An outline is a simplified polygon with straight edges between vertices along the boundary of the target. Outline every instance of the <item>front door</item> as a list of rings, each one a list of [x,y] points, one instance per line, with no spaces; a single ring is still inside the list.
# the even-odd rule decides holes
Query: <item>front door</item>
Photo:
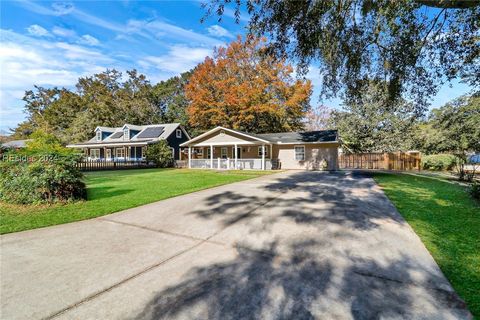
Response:
[[[110,160],[112,158],[111,153],[111,149],[106,149],[106,154],[105,158],[108,160]]]

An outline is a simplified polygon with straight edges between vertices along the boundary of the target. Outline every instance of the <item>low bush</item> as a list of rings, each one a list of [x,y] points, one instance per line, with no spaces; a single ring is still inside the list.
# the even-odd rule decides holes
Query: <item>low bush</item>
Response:
[[[450,154],[439,154],[435,155],[430,155],[422,156],[422,168],[425,170],[444,171],[448,170],[452,170],[455,166],[456,160],[455,156]]]
[[[78,155],[67,155],[55,153],[48,153],[32,155],[27,155],[13,152],[5,155],[0,164],[0,200],[10,203],[21,204],[32,204],[62,202],[86,198],[86,187],[82,180],[83,176],[81,172],[76,168],[75,164],[78,159]]]
[[[469,191],[472,197],[476,199],[480,200],[480,183],[476,182],[474,182],[470,187]]]

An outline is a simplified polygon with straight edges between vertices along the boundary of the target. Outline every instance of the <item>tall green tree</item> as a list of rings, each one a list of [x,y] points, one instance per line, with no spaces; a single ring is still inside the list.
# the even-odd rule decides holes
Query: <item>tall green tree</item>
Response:
[[[53,134],[64,143],[83,141],[91,137],[92,132],[96,126],[119,126],[125,123],[138,124],[149,124],[163,122],[176,122],[187,123],[185,109],[187,105],[183,91],[183,87],[188,80],[189,73],[186,73],[155,85],[151,84],[144,75],[140,74],[135,70],[127,71],[125,80],[121,73],[115,70],[108,70],[104,72],[80,78],[77,83],[74,91],[63,88],[45,88],[37,86],[32,90],[26,91],[24,98],[27,120],[14,129],[14,138],[26,138],[33,132],[40,129],[45,132]]]
[[[338,129],[344,148],[348,152],[381,152],[404,151],[411,149],[412,145],[413,131],[417,116],[413,105],[400,99],[392,103],[389,98],[387,93],[382,89],[382,83],[370,82],[363,86],[361,98],[349,99],[343,109],[339,111],[333,111],[329,119],[331,126]]]
[[[246,8],[250,16],[249,30],[254,36],[268,36],[271,40],[270,49],[282,56],[294,59],[305,73],[312,60],[318,64],[322,81],[322,95],[328,97],[343,93],[348,97],[361,95],[362,91],[358,84],[366,79],[380,79],[387,84],[385,88],[391,101],[401,97],[422,102],[434,95],[444,81],[459,77],[477,89],[480,85],[480,43],[478,39],[480,20],[480,1],[468,0],[377,0],[319,0],[315,1],[303,0],[214,0],[206,4],[207,15],[216,14],[222,17],[227,6],[233,5],[238,20],[241,14],[241,9]],[[415,108],[426,111],[426,103],[418,103]]]
[[[188,71],[176,76],[160,82],[153,86],[153,95],[155,103],[159,109],[164,122],[171,123],[180,123],[184,124],[189,132],[193,135],[195,135],[195,128],[190,126],[186,110],[188,106],[188,102],[185,96],[184,89],[191,77],[192,71]]]

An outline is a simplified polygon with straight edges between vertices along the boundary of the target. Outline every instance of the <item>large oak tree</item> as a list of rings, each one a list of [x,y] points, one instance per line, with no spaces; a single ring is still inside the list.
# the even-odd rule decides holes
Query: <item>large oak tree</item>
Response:
[[[188,112],[190,124],[202,130],[207,130],[219,125],[255,133],[287,131],[302,129],[302,119],[309,108],[309,100],[312,90],[310,81],[294,79],[292,66],[285,63],[285,61],[265,52],[265,40],[256,38],[248,38],[244,41],[239,37],[226,48],[222,47],[216,49],[212,58],[208,57],[196,67],[185,89],[185,94],[189,102]]]

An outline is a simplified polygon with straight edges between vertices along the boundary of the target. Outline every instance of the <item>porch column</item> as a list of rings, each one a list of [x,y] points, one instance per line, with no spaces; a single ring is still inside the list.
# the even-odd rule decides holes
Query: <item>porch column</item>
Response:
[[[191,148],[189,145],[188,150],[188,165],[190,169],[191,167]]]
[[[264,170],[265,170],[265,146],[263,143],[262,148],[262,160],[261,169]]]
[[[213,155],[214,157],[213,150],[213,145],[210,145],[210,168],[213,169]]]
[[[237,144],[235,144],[234,147],[235,148],[234,155],[235,160],[234,163],[235,168],[233,169],[237,169],[238,168],[237,164],[238,152],[237,148]]]

